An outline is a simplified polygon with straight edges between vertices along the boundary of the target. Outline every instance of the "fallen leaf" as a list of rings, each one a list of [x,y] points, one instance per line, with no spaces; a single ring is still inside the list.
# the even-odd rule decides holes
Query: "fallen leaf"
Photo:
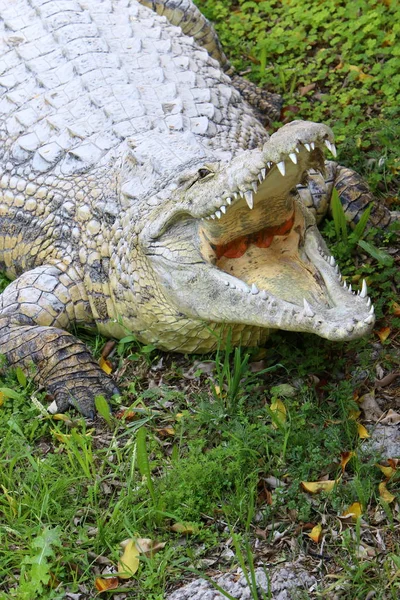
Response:
[[[123,419],[128,422],[132,421],[139,418],[139,414],[133,411],[123,409],[113,414],[116,419]]]
[[[286,422],[286,409],[284,403],[279,399],[274,399],[270,406],[270,409],[278,423],[283,424]],[[275,429],[278,427],[276,423],[274,422],[273,421],[272,425]]]
[[[137,547],[134,539],[131,539],[126,543],[123,554],[120,559],[118,563],[118,577],[124,579],[128,579],[132,577],[137,571],[139,566],[139,551]]]
[[[1,407],[4,403],[4,397],[5,399],[3,392],[0,392],[0,405]]]
[[[166,427],[162,428],[156,428],[157,433],[158,433],[161,438],[173,436],[175,435],[175,431],[174,428],[170,427]]]
[[[323,492],[328,492],[332,491],[334,487],[340,480],[325,480],[327,481],[307,482],[302,481],[301,484],[302,488],[306,491],[313,494]]]
[[[188,523],[176,523],[170,527],[171,531],[182,534],[187,534],[189,535],[197,533],[198,529],[194,526]]]
[[[136,547],[140,554],[143,554],[148,557],[152,557],[158,552],[164,548],[167,542],[156,542],[151,539],[147,538],[138,538],[135,542]]]
[[[395,496],[390,492],[387,489],[386,484],[386,480],[385,482],[381,482],[378,487],[380,496],[383,500],[389,504],[395,500]]]
[[[102,349],[101,354],[102,358],[106,359],[110,354],[114,348],[115,348],[116,344],[115,340],[108,340],[104,345]]]
[[[296,396],[297,392],[296,388],[289,384],[281,384],[271,388],[270,392],[274,397],[278,396],[282,396],[286,398],[292,398]]]
[[[400,423],[400,413],[395,412],[393,409],[389,409],[385,417],[380,420],[380,423],[383,424],[387,425],[396,424]]]
[[[354,502],[354,503],[350,505],[348,509],[342,513],[342,517],[347,517],[351,516],[353,520],[355,520],[362,515],[362,507],[360,503],[358,502]]]
[[[349,452],[345,452],[341,453],[341,460],[340,464],[342,469],[342,472],[344,472],[346,466],[349,461],[352,457],[356,455],[354,451],[347,451]]]
[[[400,304],[396,303],[398,302],[393,302],[391,306],[391,312],[395,315],[393,316],[399,317],[400,315]]]
[[[400,377],[400,371],[397,371],[389,373],[387,375],[380,379],[376,379],[375,382],[375,386],[378,387],[386,387],[386,386],[391,384],[396,378]]]
[[[306,95],[309,92],[315,89],[316,85],[316,83],[312,83],[301,87],[299,87],[298,92],[299,90],[299,95],[302,96]]]
[[[358,423],[357,424],[357,429],[358,435],[360,439],[366,439],[370,437],[370,435],[367,430],[362,424]]]
[[[311,532],[307,534],[315,543],[318,543],[320,541],[322,534],[322,526],[320,523],[312,528]]]
[[[380,469],[385,476],[387,482],[396,472],[396,468],[392,466],[386,466],[378,464],[376,466]]]
[[[100,578],[96,578],[95,582],[95,586],[98,591],[101,592],[109,590],[118,588],[119,584],[119,581],[117,577],[103,578],[98,577]]]
[[[375,399],[375,395],[374,391],[373,391],[366,394],[359,398],[358,403],[363,411],[365,419],[371,421],[378,421],[382,415],[383,412],[377,403]]]
[[[391,332],[391,329],[388,327],[384,327],[377,331],[373,332],[376,333],[380,339],[381,343],[382,343],[387,339]]]
[[[102,370],[108,375],[110,375],[112,371],[112,366],[110,362],[102,356],[101,356],[99,360],[99,365]]]
[[[354,420],[355,420],[361,415],[361,411],[359,410],[354,409],[349,411],[349,419]]]

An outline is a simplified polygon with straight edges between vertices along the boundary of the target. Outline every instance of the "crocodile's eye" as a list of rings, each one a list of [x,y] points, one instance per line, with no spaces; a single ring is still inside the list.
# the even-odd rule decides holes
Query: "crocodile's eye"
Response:
[[[198,170],[198,174],[200,179],[204,178],[208,175],[212,173],[211,171],[205,168],[202,168]]]

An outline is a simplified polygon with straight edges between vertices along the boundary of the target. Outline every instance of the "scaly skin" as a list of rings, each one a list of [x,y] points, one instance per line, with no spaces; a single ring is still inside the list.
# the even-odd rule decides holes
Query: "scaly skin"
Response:
[[[223,73],[230,72],[212,28],[188,0],[179,3],[187,18],[182,29],[196,36],[196,42],[171,23],[177,23],[176,2],[164,2],[169,21],[136,2],[100,2],[89,0],[82,5],[72,0],[0,0],[0,137],[0,267],[14,281],[0,297],[0,351],[11,365],[34,370],[37,382],[54,396],[53,410],[65,410],[69,403],[92,416],[94,395],[102,392],[108,397],[118,390],[100,369],[81,342],[65,331],[77,324],[91,325],[107,336],[120,337],[132,330],[138,339],[170,350],[203,352],[211,350],[231,327],[233,344],[255,345],[264,341],[271,327],[313,332],[331,339],[349,339],[369,333],[374,320],[364,287],[357,297],[341,285],[336,270],[315,224],[313,211],[322,216],[335,180],[344,189],[351,178],[350,193],[342,193],[342,201],[350,209],[358,179],[329,162],[326,182],[316,171],[324,171],[323,147],[334,150],[332,132],[324,126],[300,121],[286,126],[269,138],[252,106],[277,112],[276,98]],[[365,189],[360,201],[371,199]],[[152,6],[161,13],[158,0]]]

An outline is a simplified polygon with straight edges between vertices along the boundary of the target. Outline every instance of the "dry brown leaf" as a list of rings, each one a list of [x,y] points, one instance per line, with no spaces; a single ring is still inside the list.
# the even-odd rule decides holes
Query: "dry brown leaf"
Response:
[[[315,89],[316,85],[316,83],[312,83],[301,87],[299,87],[298,92],[299,90],[299,95],[302,96],[306,95],[306,94]]]
[[[386,484],[386,480],[385,482],[381,482],[378,487],[380,496],[383,500],[389,504],[395,500],[395,496],[390,492],[387,489]]]
[[[4,401],[5,397],[3,392],[0,392],[0,408],[4,403]]]
[[[320,523],[312,528],[311,532],[307,534],[315,543],[318,543],[320,541],[322,534],[322,526]]]
[[[152,557],[158,552],[164,548],[167,542],[157,542],[152,540],[148,538],[138,538],[135,542],[136,547],[140,554],[143,554],[148,557]]]
[[[105,358],[102,355],[99,360],[99,365],[102,370],[108,375],[110,375],[112,371],[112,366],[110,362]]]
[[[104,345],[101,352],[101,356],[105,359],[107,358],[114,349],[116,345],[116,341],[114,340],[108,340]]]
[[[280,399],[276,399],[271,403],[270,408],[271,412],[275,414],[274,415],[279,424],[284,424],[286,421],[286,409],[284,404]],[[272,427],[276,429],[277,428],[277,424],[273,422],[272,423]]]
[[[98,577],[95,581],[95,586],[98,591],[101,592],[109,590],[118,588],[119,584],[119,581],[117,577],[103,578]]]
[[[189,523],[176,523],[170,527],[171,531],[182,534],[187,534],[189,535],[197,533],[197,528]]]
[[[363,411],[365,419],[371,421],[376,421],[375,422],[379,420],[383,413],[383,412],[377,403],[375,399],[375,394],[373,390],[359,398],[358,403]]]
[[[312,482],[306,482],[302,481],[301,484],[302,488],[307,492],[313,494],[323,492],[328,492],[332,491],[334,487],[339,481],[339,480],[331,480]]]
[[[125,545],[123,553],[118,563],[118,577],[124,579],[128,579],[132,577],[137,571],[139,566],[139,551],[137,547],[134,539],[131,539],[126,542],[120,543]]]
[[[400,413],[395,412],[393,409],[389,409],[385,417],[380,420],[380,423],[383,424],[387,425],[396,424],[400,423]]]
[[[370,435],[367,430],[362,424],[358,423],[357,424],[357,429],[358,435],[360,439],[366,439],[370,437]]]
[[[391,329],[388,327],[384,327],[377,331],[373,332],[376,333],[380,339],[380,340],[382,344],[389,336],[391,332]]]
[[[387,375],[380,379],[376,379],[375,382],[375,386],[380,388],[389,385],[396,379],[400,376],[400,371],[396,371],[392,372],[387,374]]]
[[[354,503],[350,505],[348,509],[342,513],[343,518],[344,517],[352,517],[352,520],[356,521],[358,517],[362,516],[362,507],[360,503],[358,502],[354,502]]]
[[[345,452],[341,453],[341,460],[340,464],[342,469],[342,472],[344,472],[346,466],[349,461],[352,457],[356,455],[354,451],[347,451],[349,452]]]

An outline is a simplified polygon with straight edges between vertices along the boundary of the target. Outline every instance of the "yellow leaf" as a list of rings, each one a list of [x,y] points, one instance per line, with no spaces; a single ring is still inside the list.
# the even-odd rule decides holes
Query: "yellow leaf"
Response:
[[[58,432],[54,430],[51,430],[52,435],[60,442],[62,443],[66,443],[71,437],[71,434],[65,434]]]
[[[221,395],[221,390],[219,385],[216,385],[214,386],[215,394],[220,397]]]
[[[102,370],[108,375],[110,375],[112,371],[112,366],[110,362],[106,359],[104,357],[100,357],[99,361],[99,365]]]
[[[357,422],[357,427],[358,435],[360,439],[366,439],[370,437],[370,435],[367,430],[362,424],[358,423]]]
[[[354,503],[350,505],[348,509],[342,513],[342,516],[347,517],[345,516],[350,516],[355,520],[362,515],[362,507],[360,503],[358,502],[354,502]]]
[[[380,469],[385,476],[388,481],[395,473],[396,471],[396,469],[390,466],[386,466],[378,464],[376,466]]]
[[[339,481],[340,480],[325,480],[327,481],[307,482],[302,481],[301,484],[302,488],[306,491],[313,494],[323,492],[330,492]]]
[[[396,302],[393,302],[391,307],[391,311],[394,315],[395,316],[399,317],[400,315],[400,304]]]
[[[95,586],[98,591],[101,592],[109,590],[118,588],[119,584],[118,578],[116,577],[112,577],[104,579],[99,577],[100,578],[96,578],[95,582]]]
[[[381,482],[378,487],[380,496],[383,500],[389,504],[395,500],[395,496],[388,491],[386,486],[386,482]]]
[[[160,437],[164,437],[173,436],[175,435],[175,429],[169,426],[167,427],[161,428],[157,428],[156,430]]]
[[[11,509],[14,516],[18,515],[17,514],[17,503],[15,499],[2,484],[1,488],[6,499]]]
[[[137,571],[139,566],[139,551],[137,547],[134,539],[130,539],[126,545],[123,554],[120,559],[118,563],[118,577],[124,579],[128,579],[132,577]]]
[[[354,456],[355,456],[355,452],[351,451],[349,452],[345,452],[341,453],[341,460],[340,465],[341,463],[342,472],[344,472],[346,466],[350,459]]]
[[[312,528],[311,532],[307,534],[315,543],[318,543],[320,541],[322,533],[322,526],[320,523]]]
[[[361,411],[359,410],[354,410],[356,409],[349,411],[349,419],[351,420],[355,420],[361,415]]]
[[[197,528],[192,525],[189,523],[176,523],[170,527],[171,531],[182,534],[193,534],[197,533]]]
[[[4,403],[4,393],[2,392],[0,392],[0,408]]]
[[[279,399],[276,399],[271,403],[270,408],[271,412],[274,413],[275,418],[278,423],[283,424],[286,422],[286,415],[287,415],[285,406],[283,402]],[[276,422],[275,424],[273,421],[272,426],[275,428],[277,428]]]
[[[383,343],[389,336],[391,332],[391,329],[388,327],[384,327],[380,329],[381,330],[375,332],[378,336],[379,337],[381,342]]]

